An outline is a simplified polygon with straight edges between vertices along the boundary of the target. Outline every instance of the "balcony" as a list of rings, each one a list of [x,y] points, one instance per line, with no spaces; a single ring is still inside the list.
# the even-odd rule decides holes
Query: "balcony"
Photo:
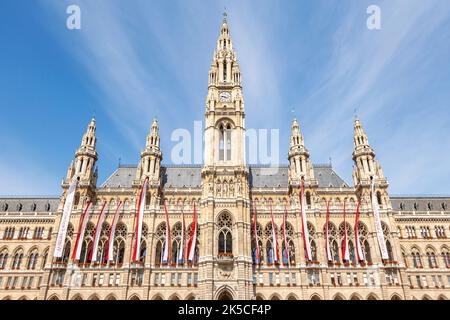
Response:
[[[222,252],[217,255],[217,259],[218,263],[223,264],[232,264],[234,261],[234,257],[232,253]]]

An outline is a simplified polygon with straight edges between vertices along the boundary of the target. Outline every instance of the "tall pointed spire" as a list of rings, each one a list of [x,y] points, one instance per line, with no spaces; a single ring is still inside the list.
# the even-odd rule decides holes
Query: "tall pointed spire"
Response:
[[[214,53],[209,73],[208,84],[208,94],[206,98],[205,131],[205,142],[204,161],[206,166],[217,164],[230,166],[231,165],[241,165],[245,163],[245,125],[244,102],[241,81],[241,75],[236,53],[233,48],[233,44],[228,25],[227,15],[225,13],[224,16],[217,41],[217,46]]]
[[[354,144],[353,159],[355,164],[353,176],[355,185],[362,183],[370,183],[370,179],[385,180],[381,168],[381,166],[377,160],[375,160],[375,153],[373,149],[369,143],[368,137],[363,128],[360,120],[356,117],[354,121]]]
[[[310,156],[308,151],[305,146],[303,136],[300,130],[299,124],[296,118],[294,118],[291,128],[290,149],[288,154],[288,158],[290,163],[290,178],[291,184],[295,185],[299,185],[302,178],[309,181],[314,180],[314,174],[313,167],[310,160]]]
[[[97,160],[98,160],[98,155],[96,149],[96,144],[97,140],[96,135],[96,123],[94,115],[89,124],[85,133],[82,138],[81,144],[75,154],[75,162],[69,166],[68,174],[67,178],[70,179],[74,175],[78,176],[82,182],[95,185],[96,181],[96,177],[94,168]]]
[[[156,118],[154,118],[150,131],[146,139],[146,145],[144,149],[141,153],[141,160],[138,166],[136,173],[136,180],[142,180],[149,176],[150,179],[150,183],[158,183],[160,167],[160,165],[162,158],[162,154],[160,150],[160,144],[159,127],[158,122]]]

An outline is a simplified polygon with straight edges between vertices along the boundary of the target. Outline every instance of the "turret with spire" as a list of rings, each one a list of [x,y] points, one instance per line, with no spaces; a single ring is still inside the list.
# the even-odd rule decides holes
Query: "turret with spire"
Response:
[[[141,160],[138,166],[136,174],[136,180],[142,181],[148,176],[151,184],[159,184],[160,166],[162,158],[162,154],[160,148],[160,138],[158,130],[159,128],[157,119],[155,118],[153,121],[151,128],[146,140],[146,145],[144,149],[141,153]]]
[[[310,157],[309,153],[305,146],[303,136],[300,130],[299,124],[296,118],[292,122],[291,130],[290,147],[288,155],[288,159],[290,164],[289,169],[290,174],[289,175],[292,184],[298,184],[301,180],[302,176],[306,181],[314,180],[314,171],[309,157]]]
[[[384,206],[390,208],[391,206],[387,192],[388,182],[384,176],[381,166],[378,160],[375,159],[375,153],[369,142],[367,135],[363,128],[360,120],[356,116],[354,123],[354,144],[353,159],[354,163],[353,170],[353,180],[357,193],[361,199],[365,199],[366,204],[368,204],[370,200],[370,187],[373,180],[376,189],[380,194],[380,199],[383,198]]]
[[[98,155],[96,149],[96,144],[97,140],[96,135],[96,124],[95,117],[92,118],[84,135],[83,136],[81,144],[75,154],[75,160],[71,162],[68,170],[67,177],[67,182],[71,180],[74,175],[80,178],[80,183],[95,186],[97,180],[97,176],[95,168],[96,161],[98,160]]]

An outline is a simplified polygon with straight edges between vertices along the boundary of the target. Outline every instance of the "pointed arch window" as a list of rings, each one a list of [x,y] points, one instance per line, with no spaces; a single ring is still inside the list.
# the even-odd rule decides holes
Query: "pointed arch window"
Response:
[[[232,256],[232,234],[231,230],[232,226],[232,220],[231,215],[227,212],[223,212],[218,219],[219,234],[218,241],[218,252],[219,256]]]
[[[219,128],[219,159],[220,161],[224,161],[225,159],[225,131],[223,126],[222,124]]]

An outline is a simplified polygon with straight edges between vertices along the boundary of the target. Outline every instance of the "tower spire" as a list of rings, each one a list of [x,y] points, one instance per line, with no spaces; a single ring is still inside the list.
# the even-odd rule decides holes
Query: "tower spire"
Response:
[[[95,164],[98,159],[98,155],[96,149],[96,144],[97,140],[96,135],[96,125],[95,116],[93,116],[89,124],[85,133],[82,138],[80,146],[75,154],[75,162],[72,162],[69,168],[67,178],[69,181],[75,174],[79,177],[81,182],[84,183],[95,185],[97,177],[94,168],[95,168]]]
[[[300,183],[302,177],[306,180],[314,180],[314,174],[313,167],[310,161],[309,153],[305,146],[304,142],[304,138],[300,130],[300,126],[296,117],[294,117],[291,128],[290,149],[288,155],[290,166],[289,170],[290,172],[290,178],[291,184],[296,185]]]
[[[141,160],[138,167],[136,174],[136,180],[141,180],[146,178],[144,177],[150,177],[150,182],[155,181],[153,182],[157,183],[159,178],[160,165],[162,158],[162,154],[160,150],[160,145],[159,126],[156,117],[153,120],[149,133],[146,139],[146,145],[144,149],[141,153]]]

